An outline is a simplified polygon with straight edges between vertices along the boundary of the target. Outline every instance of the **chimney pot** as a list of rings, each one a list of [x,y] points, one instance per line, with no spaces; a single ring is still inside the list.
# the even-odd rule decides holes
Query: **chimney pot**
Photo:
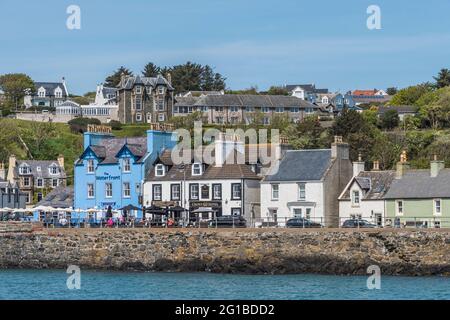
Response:
[[[379,161],[377,160],[376,159],[373,163],[373,171],[378,171],[379,169]]]

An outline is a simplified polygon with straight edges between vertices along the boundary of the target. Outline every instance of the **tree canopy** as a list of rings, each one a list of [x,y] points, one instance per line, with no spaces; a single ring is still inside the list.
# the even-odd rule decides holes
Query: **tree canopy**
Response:
[[[436,87],[438,88],[442,88],[448,86],[450,86],[450,70],[446,68],[442,68],[436,77],[433,77],[436,82]]]
[[[12,74],[5,74],[0,76],[0,88],[4,93],[6,97],[7,103],[9,107],[13,106],[18,107],[21,102],[20,101],[25,95],[27,90],[31,93],[35,91],[35,87],[33,81],[28,75],[20,73],[16,73]]]
[[[119,84],[121,79],[121,75],[124,74],[126,76],[130,76],[134,74],[128,69],[123,66],[122,66],[119,68],[112,74],[105,78],[105,86],[108,87],[117,87]]]

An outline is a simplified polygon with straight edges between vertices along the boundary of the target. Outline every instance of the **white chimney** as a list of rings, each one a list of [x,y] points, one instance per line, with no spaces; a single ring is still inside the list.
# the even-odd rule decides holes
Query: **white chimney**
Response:
[[[353,177],[358,176],[359,173],[364,171],[365,169],[365,163],[366,162],[362,161],[362,157],[360,153],[358,156],[358,161],[353,162]]]

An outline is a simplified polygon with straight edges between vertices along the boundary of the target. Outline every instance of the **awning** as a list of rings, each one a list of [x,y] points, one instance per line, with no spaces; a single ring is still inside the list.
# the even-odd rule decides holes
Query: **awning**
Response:
[[[130,204],[131,205],[128,205],[124,207],[119,209],[120,210],[125,211],[129,211],[136,210],[140,211],[143,209],[141,208],[140,208]]]
[[[190,212],[193,213],[207,213],[214,212],[218,211],[211,208],[201,207],[197,209],[196,209]]]

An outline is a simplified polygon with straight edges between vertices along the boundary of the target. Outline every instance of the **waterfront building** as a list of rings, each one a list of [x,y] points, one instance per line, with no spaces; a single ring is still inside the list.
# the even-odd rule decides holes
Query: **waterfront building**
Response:
[[[117,91],[118,117],[120,122],[125,123],[158,123],[165,122],[171,117],[172,113],[174,97],[174,89],[171,84],[171,78],[169,73],[166,80],[161,74],[156,77],[128,76],[122,75]]]
[[[341,137],[336,137],[330,149],[302,150],[288,150],[279,163],[261,182],[261,215],[265,222],[284,224],[288,218],[303,217],[323,224],[328,227],[337,227],[339,223],[338,204],[338,197],[352,176],[352,164],[349,158],[349,145],[343,142]]]
[[[26,204],[26,195],[20,191],[19,187],[18,187],[17,183],[12,183],[6,179],[6,171],[4,163],[0,163],[0,208],[9,208],[13,209],[18,208],[25,208]]]
[[[181,97],[176,97],[176,101],[173,111],[173,116],[184,116],[198,111],[202,113],[203,122],[210,124],[241,124],[243,123],[250,124],[260,120],[263,124],[270,124],[274,115],[284,115],[290,118],[294,122],[298,122],[308,116],[313,115],[317,115],[320,110],[318,106],[302,99],[290,96],[272,95],[223,94],[218,94],[214,95],[204,95],[197,97],[193,96]]]
[[[406,153],[403,153],[400,162],[397,163],[396,176],[384,198],[386,202],[386,216],[394,226],[396,219],[403,225],[413,227],[427,227],[429,228],[450,227],[450,169],[446,168],[443,161],[438,160],[436,155],[430,165],[430,169],[420,170],[411,170],[406,157]]]
[[[25,196],[27,205],[31,205],[38,202],[48,193],[57,187],[66,185],[67,176],[64,167],[64,156],[60,155],[56,160],[18,160],[14,155],[10,155],[9,160],[8,172],[7,179],[10,183],[18,185],[21,191]]]
[[[63,77],[61,82],[35,82],[35,86],[34,90],[29,91],[33,91],[25,95],[24,100],[24,104],[26,108],[35,107],[55,107],[63,103],[68,98],[69,94],[66,84],[65,78]]]
[[[378,226],[384,226],[386,221],[385,202],[385,195],[388,192],[395,177],[395,170],[379,170],[379,161],[374,161],[373,167],[371,171],[366,171],[364,162],[360,159],[353,163],[353,177],[343,191],[339,197],[339,206],[340,226],[346,220],[356,218],[366,220]]]
[[[89,126],[88,131],[84,133],[84,150],[75,164],[74,171],[75,209],[85,210],[95,208],[105,210],[109,207],[116,210],[128,205],[132,205],[138,207],[142,207],[142,186],[145,175],[151,165],[160,153],[173,147],[176,143],[176,135],[162,126],[154,126],[147,133],[147,137],[138,137],[120,138],[112,136],[110,127],[100,126]]]
[[[144,203],[146,207],[153,206],[167,208],[178,206],[190,211],[189,219],[195,218],[199,213],[200,219],[207,220],[219,216],[231,215],[244,217],[247,221],[248,225],[252,225],[260,217],[260,165],[257,158],[250,156],[249,146],[224,135],[214,141],[213,161],[205,161],[191,156],[189,163],[179,164],[173,163],[170,152],[164,152],[155,160],[144,185]],[[179,215],[178,218],[189,218]],[[252,152],[257,152],[255,147]]]

